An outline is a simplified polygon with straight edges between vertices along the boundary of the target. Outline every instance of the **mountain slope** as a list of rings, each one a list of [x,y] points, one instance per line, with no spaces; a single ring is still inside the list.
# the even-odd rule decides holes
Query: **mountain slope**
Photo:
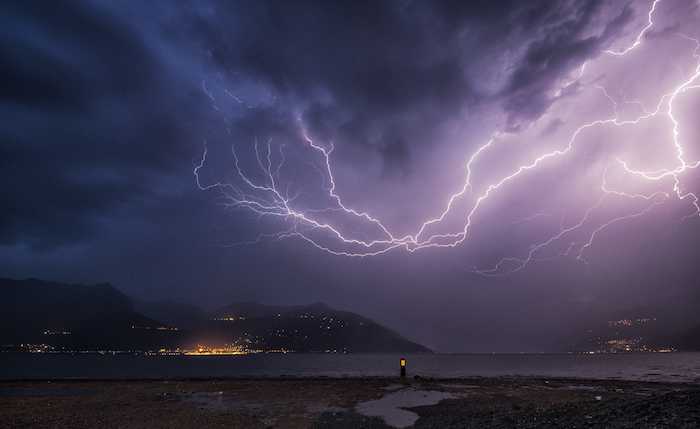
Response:
[[[45,344],[66,350],[157,350],[163,348],[236,345],[242,350],[316,352],[431,352],[427,348],[408,340],[371,320],[350,312],[339,311],[321,303],[302,306],[272,306],[255,303],[235,303],[209,314],[193,305],[170,302],[136,302],[109,284],[87,286],[44,281],[32,279],[24,280],[0,279],[0,345]]]
[[[363,352],[367,353],[386,352],[431,352],[428,348],[409,340],[369,319],[350,312],[336,310],[322,303],[303,306],[269,306],[256,303],[233,303],[213,313],[210,330],[232,341],[243,341],[252,348],[269,349],[283,349],[304,352]]]
[[[134,311],[130,298],[109,284],[100,284],[91,286],[57,283],[33,279],[22,280],[0,279],[0,344],[10,344],[27,343],[46,344],[69,349],[145,349],[153,345],[166,346],[178,343],[180,335],[178,331],[163,329],[163,324]]]

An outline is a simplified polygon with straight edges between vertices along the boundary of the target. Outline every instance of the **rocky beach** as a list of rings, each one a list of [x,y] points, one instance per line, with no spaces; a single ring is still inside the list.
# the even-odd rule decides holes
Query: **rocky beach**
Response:
[[[694,428],[700,424],[700,386],[693,384],[603,380],[526,378],[476,378],[444,379],[410,378],[404,381],[395,378],[289,378],[236,379],[106,380],[59,380],[5,381],[0,384],[0,428],[56,428],[61,427],[84,428],[191,428],[214,427],[241,428],[377,428],[405,427],[426,428],[529,428],[552,427],[583,428],[597,427],[620,428]]]

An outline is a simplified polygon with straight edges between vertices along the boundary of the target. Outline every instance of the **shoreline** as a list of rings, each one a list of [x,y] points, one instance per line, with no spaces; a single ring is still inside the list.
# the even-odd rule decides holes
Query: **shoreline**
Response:
[[[307,381],[312,382],[320,381],[353,382],[387,382],[411,384],[420,383],[447,383],[488,381],[521,382],[540,382],[603,383],[624,383],[662,385],[675,385],[696,386],[700,388],[700,379],[694,381],[680,380],[676,381],[668,379],[660,380],[652,380],[621,378],[558,376],[521,375],[477,376],[451,377],[431,377],[416,375],[408,376],[404,379],[397,376],[370,375],[366,376],[350,375],[346,376],[328,375],[257,375],[253,376],[242,375],[239,376],[183,377],[53,377],[0,379],[0,384],[35,383],[149,383],[172,382],[261,382]]]
[[[514,376],[510,377],[408,378],[390,377],[253,377],[146,379],[57,379],[0,381],[0,427],[109,427],[144,428],[177,426],[184,429],[205,427],[280,428],[366,428],[414,427],[418,428],[597,427],[625,428],[630,427],[696,427],[700,421],[700,384],[626,380]]]
[[[218,380],[295,378],[391,378],[399,375],[399,357],[408,358],[407,368],[409,377],[416,375],[426,378],[443,379],[506,377],[596,379],[696,383],[700,382],[700,373],[697,364],[700,360],[700,353],[646,353],[641,354],[607,355],[517,354],[497,355],[408,355],[388,354],[308,355],[302,354],[234,356],[170,356],[166,357],[71,355],[0,355],[0,380],[10,381],[55,380],[145,380]]]

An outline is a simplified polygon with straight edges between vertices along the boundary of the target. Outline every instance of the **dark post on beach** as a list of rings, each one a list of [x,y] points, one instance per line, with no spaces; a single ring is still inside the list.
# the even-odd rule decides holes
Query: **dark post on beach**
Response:
[[[405,378],[406,374],[406,363],[407,363],[406,359],[402,357],[401,359],[400,357],[400,376],[401,378]]]

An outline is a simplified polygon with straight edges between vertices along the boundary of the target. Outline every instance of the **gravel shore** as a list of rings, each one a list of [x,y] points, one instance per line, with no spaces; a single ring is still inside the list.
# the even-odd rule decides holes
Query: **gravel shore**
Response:
[[[604,380],[517,378],[482,378],[446,380],[412,379],[403,382],[385,378],[271,378],[266,379],[89,381],[22,381],[0,382],[0,428],[191,428],[216,427],[239,428],[379,428],[402,427],[429,428],[538,428],[542,427],[591,428],[700,428],[700,385]]]

